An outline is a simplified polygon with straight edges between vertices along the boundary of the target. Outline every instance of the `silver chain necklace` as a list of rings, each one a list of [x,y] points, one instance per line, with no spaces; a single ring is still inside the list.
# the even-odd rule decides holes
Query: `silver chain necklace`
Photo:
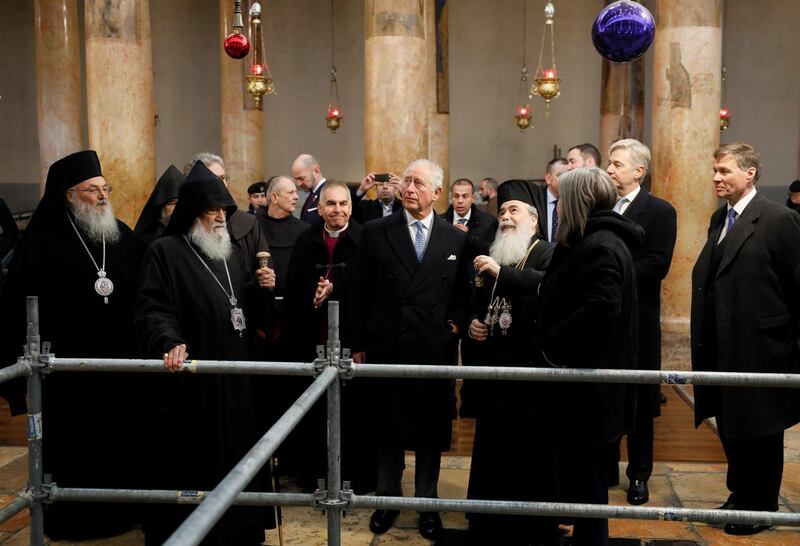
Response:
[[[94,288],[97,294],[103,297],[105,305],[109,303],[108,296],[112,294],[114,289],[114,284],[107,276],[105,269],[106,255],[106,248],[105,237],[103,234],[102,245],[102,264],[99,268],[97,263],[68,212],[67,217],[75,232],[90,258],[97,271],[98,279],[95,281]]]
[[[230,317],[233,327],[242,338],[242,333],[246,328],[246,323],[244,314],[242,309],[237,306],[238,301],[235,296],[229,271],[226,259],[223,262],[230,290],[230,295],[225,289],[221,282],[206,262],[194,248],[185,234],[183,237],[187,245],[215,281],[223,293],[228,299],[231,306]]]

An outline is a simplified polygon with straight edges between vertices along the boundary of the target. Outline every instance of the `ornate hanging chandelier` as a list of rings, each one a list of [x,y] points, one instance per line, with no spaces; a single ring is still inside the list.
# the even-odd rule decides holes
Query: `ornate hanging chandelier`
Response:
[[[343,118],[339,104],[338,87],[336,76],[335,59],[335,4],[335,0],[331,0],[331,62],[329,86],[329,96],[328,105],[325,118],[326,122],[326,127],[334,134],[341,127]]]
[[[266,94],[275,94],[275,88],[268,65],[265,58],[262,35],[261,6],[259,2],[254,2],[251,7],[249,12],[250,16],[251,36],[253,44],[253,55],[249,67],[248,73],[245,77],[247,84],[247,90],[253,97],[257,110],[263,110],[263,104],[262,97]]]
[[[515,122],[517,127],[523,132],[528,128],[532,126],[531,122],[532,118],[532,109],[528,100],[528,73],[526,63],[526,40],[527,18],[527,10],[526,8],[527,0],[522,0],[523,16],[523,26],[522,59],[520,80],[517,97],[517,102],[515,112]]]
[[[534,83],[530,89],[530,94],[540,96],[545,100],[546,112],[546,116],[549,117],[550,103],[552,99],[557,98],[560,94],[560,80],[557,75],[555,49],[554,28],[555,27],[554,20],[555,10],[552,0],[548,0],[544,9],[545,17],[545,21],[540,50],[539,63],[534,78]],[[544,52],[548,34],[550,38],[549,42],[550,48],[550,62],[547,68],[543,68],[543,62]]]

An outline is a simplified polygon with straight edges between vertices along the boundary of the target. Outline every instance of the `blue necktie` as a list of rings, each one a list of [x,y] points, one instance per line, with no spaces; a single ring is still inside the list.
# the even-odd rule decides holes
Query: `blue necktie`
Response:
[[[417,221],[413,224],[416,226],[416,233],[414,242],[414,246],[417,257],[419,262],[421,262],[423,258],[425,252],[426,244],[426,240],[424,231],[425,227],[421,221]]]
[[[727,229],[726,234],[730,233],[736,219],[737,214],[734,208],[730,208],[728,212],[728,218]]]
[[[558,200],[556,199],[553,203],[552,226],[550,237],[550,242],[556,241],[556,235],[558,223],[558,219],[557,206]]]
[[[468,221],[464,218],[459,218],[457,221],[458,224],[462,225],[466,225]]]

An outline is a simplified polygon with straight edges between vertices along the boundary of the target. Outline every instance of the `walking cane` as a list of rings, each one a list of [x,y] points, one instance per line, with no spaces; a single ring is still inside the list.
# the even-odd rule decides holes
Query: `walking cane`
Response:
[[[279,462],[278,457],[273,457],[270,461],[274,485],[274,490],[276,493],[280,493]],[[274,507],[275,510],[276,522],[278,532],[279,544],[280,546],[284,546],[283,530],[282,523],[282,508],[279,504]]]

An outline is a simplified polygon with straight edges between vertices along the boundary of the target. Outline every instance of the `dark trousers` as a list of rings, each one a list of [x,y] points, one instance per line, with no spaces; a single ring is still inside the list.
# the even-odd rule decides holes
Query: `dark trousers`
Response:
[[[637,480],[648,481],[652,474],[653,463],[654,420],[652,416],[645,416],[637,414],[634,430],[627,434],[628,464],[626,470],[626,475],[630,481]],[[618,480],[618,464],[620,460],[620,438],[608,445],[607,458],[608,478],[611,483]]]
[[[734,439],[721,435],[720,439],[728,461],[728,468],[726,484],[731,493],[729,500],[734,503],[736,509],[774,511],[778,510],[778,499],[783,469],[784,431],[764,437],[740,439]]]
[[[377,446],[377,473],[376,496],[402,496],[401,480],[405,465],[404,459],[405,451],[403,446]],[[415,497],[437,498],[441,456],[441,450],[424,448],[415,451]]]
[[[608,504],[608,490],[605,459],[607,444],[567,442],[557,447],[558,453],[563,501],[573,503]],[[608,519],[575,518],[571,545],[576,546],[609,546]]]

